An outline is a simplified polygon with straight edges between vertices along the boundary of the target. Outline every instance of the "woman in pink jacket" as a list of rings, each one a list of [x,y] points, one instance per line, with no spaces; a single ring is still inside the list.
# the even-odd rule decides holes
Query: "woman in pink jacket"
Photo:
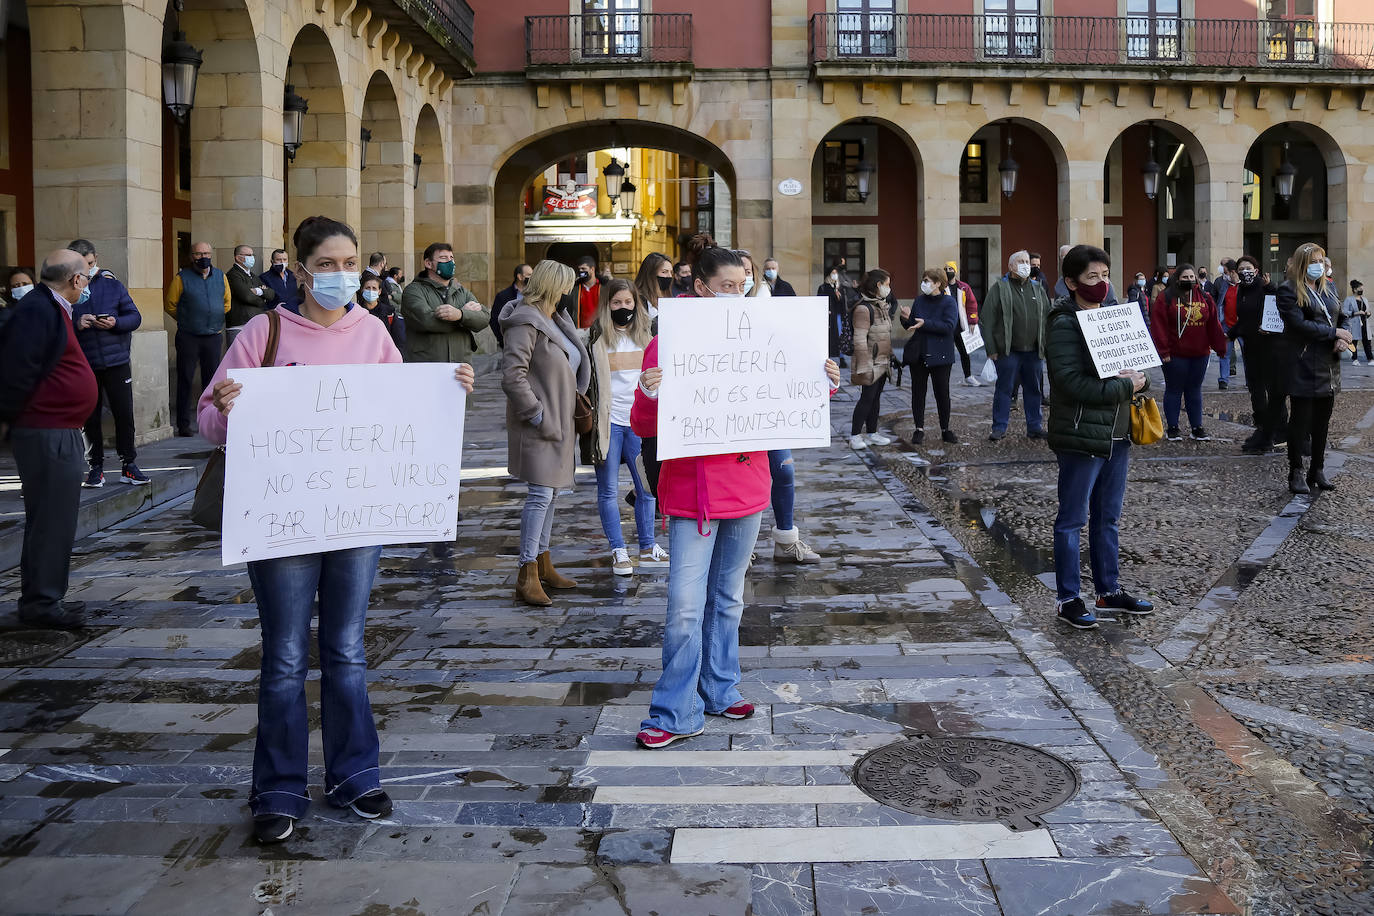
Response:
[[[738,688],[740,677],[738,630],[743,608],[744,578],[757,540],[763,511],[771,502],[771,480],[766,450],[744,453],[673,459],[662,463],[658,488],[659,509],[669,519],[670,553],[667,618],[664,631],[663,670],[653,690],[650,711],[636,738],[640,746],[652,750],[703,733],[706,714],[735,719],[750,718],[755,706],[743,700]],[[687,246],[687,260],[691,262],[696,297],[743,297],[746,278],[744,263],[735,251],[717,246],[708,235],[696,235]],[[662,378],[656,336],[646,348],[642,373],[631,414],[631,428],[639,436],[657,436],[657,391]],[[839,385],[839,369],[831,359],[824,364],[833,392]]]
[[[256,838],[261,844],[285,841],[310,805],[307,770],[309,731],[305,683],[308,672],[311,620],[317,610],[326,801],[371,820],[391,813],[392,803],[379,781],[379,743],[367,690],[363,635],[369,598],[381,551],[377,546],[250,562],[247,569],[258,607],[262,644],[257,730],[250,800]],[[320,216],[304,220],[293,236],[297,257],[295,275],[303,280],[300,297],[292,303],[251,319],[237,336],[199,402],[199,429],[212,443],[223,444],[227,438],[228,418],[241,387],[230,375],[234,370],[263,366],[273,319],[281,324],[275,366],[399,363],[403,361],[383,323],[353,301],[361,283],[357,238],[346,224]],[[474,376],[470,365],[456,369],[457,381],[470,393]]]

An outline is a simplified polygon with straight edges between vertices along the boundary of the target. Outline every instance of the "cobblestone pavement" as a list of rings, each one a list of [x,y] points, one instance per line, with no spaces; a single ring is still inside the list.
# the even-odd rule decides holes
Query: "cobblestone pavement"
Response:
[[[632,745],[657,669],[667,573],[614,578],[596,519],[591,475],[583,472],[555,527],[556,558],[584,584],[543,611],[512,603],[521,487],[505,477],[500,392],[480,390],[469,413],[462,531],[455,545],[386,549],[367,634],[386,788],[399,800],[394,818],[366,824],[317,802],[290,843],[262,850],[249,840],[246,809],[259,654],[254,600],[242,568],[219,568],[216,539],[186,522],[184,505],[165,508],[79,542],[72,595],[90,602],[98,624],[72,642],[30,643],[35,660],[20,659],[16,630],[4,631],[9,667],[0,671],[0,899],[3,912],[87,913],[646,914],[1070,914],[1291,912],[1291,891],[1208,805],[1207,795],[1136,739],[1156,737],[1127,711],[1138,703],[1075,656],[1082,642],[1058,640],[993,581],[1016,567],[980,566],[888,468],[909,466],[898,451],[862,456],[840,446],[797,453],[800,524],[825,561],[807,568],[775,564],[765,534],[750,582],[742,635],[745,696],[761,705],[752,720],[711,722],[705,735],[655,753]],[[876,804],[850,784],[849,768],[861,753],[906,737],[967,735],[1022,741],[1070,760],[1082,782],[1076,796],[1024,830],[933,820]],[[1144,682],[1169,662],[1141,646]],[[835,401],[836,432],[846,432],[852,392]],[[1299,772],[1265,772],[1269,781],[1309,787]],[[1300,810],[1294,838],[1326,813]],[[1126,644],[1094,638],[1115,661]],[[320,781],[318,731],[312,739],[313,780]],[[0,594],[12,600],[16,576],[0,576]],[[988,396],[984,389],[959,392],[961,405]],[[1272,801],[1253,788],[1244,800]]]
[[[1346,366],[1345,389],[1338,401],[1328,465],[1340,488],[1317,499],[1288,496],[1284,453],[1257,458],[1238,455],[1249,414],[1243,372],[1226,392],[1205,392],[1212,443],[1163,443],[1134,453],[1121,537],[1124,581],[1150,594],[1160,607],[1152,619],[1084,634],[1063,629],[1053,620],[1052,527],[1056,507],[1054,454],[1017,434],[989,444],[989,400],[980,390],[959,389],[958,421],[966,443],[941,452],[900,444],[881,450],[874,463],[891,467],[941,528],[958,539],[947,548],[966,552],[1026,609],[1025,623],[1064,653],[1191,799],[1181,806],[1145,791],[1165,822],[1217,882],[1258,913],[1374,913],[1374,859],[1369,842],[1374,819],[1374,614],[1369,575],[1374,559],[1374,384],[1370,368]],[[909,412],[886,416],[898,433],[910,433]],[[1153,394],[1163,396],[1157,371]]]

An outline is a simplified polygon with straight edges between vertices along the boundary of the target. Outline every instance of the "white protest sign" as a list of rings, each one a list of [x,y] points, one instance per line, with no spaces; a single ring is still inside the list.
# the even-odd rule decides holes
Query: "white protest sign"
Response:
[[[1079,309],[1076,314],[1099,376],[1103,379],[1118,375],[1124,368],[1140,371],[1162,364],[1138,306],[1132,303],[1120,305],[1090,309]]]
[[[791,448],[822,447],[830,443],[829,382],[823,369],[827,356],[827,300],[819,297],[787,297],[779,298],[679,298],[659,300],[659,363],[663,373],[658,404],[658,455],[660,459]]]
[[[222,549],[224,564],[368,546],[454,539],[456,528],[465,398],[453,364],[406,364],[256,368],[235,370],[231,376],[243,386],[228,417]]]
[[[1284,329],[1283,320],[1277,308],[1276,296],[1269,295],[1264,297],[1262,317],[1259,329],[1273,333],[1282,333]]]

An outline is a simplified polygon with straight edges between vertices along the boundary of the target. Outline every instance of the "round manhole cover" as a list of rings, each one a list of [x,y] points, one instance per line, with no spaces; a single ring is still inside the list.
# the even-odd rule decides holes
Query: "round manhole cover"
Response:
[[[906,812],[941,819],[972,822],[1001,822],[1015,830],[1039,825],[1033,818],[1063,804],[1078,791],[1078,775],[1071,765],[1052,754],[1021,744],[986,738],[945,737],[897,742],[871,751],[855,764],[852,780],[862,791],[881,803]]]
[[[76,641],[76,637],[68,632],[57,630],[16,630],[0,633],[0,667],[11,667],[44,659],[61,653]]]

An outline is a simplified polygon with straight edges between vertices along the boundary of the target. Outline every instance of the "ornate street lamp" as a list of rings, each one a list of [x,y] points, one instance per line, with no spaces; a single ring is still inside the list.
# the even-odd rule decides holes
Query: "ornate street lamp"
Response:
[[[418,153],[413,153],[414,179],[413,188],[418,189],[420,170],[422,163],[422,156]]]
[[[652,217],[653,226],[655,231],[662,231],[666,223],[666,215],[661,207],[656,209]]]
[[[164,47],[161,67],[164,103],[178,121],[184,123],[193,107],[198,73],[203,61],[203,53],[188,42],[183,31],[174,32],[174,39]]]
[[[617,202],[621,192],[622,180],[625,174],[625,170],[614,157],[608,165],[602,169],[609,200],[611,204],[611,216],[615,217],[617,210]]]
[[[634,212],[636,199],[637,187],[627,178],[621,183],[619,194],[620,201],[623,205],[623,212],[628,215]]]
[[[1276,176],[1278,196],[1285,202],[1289,200],[1293,192],[1296,170],[1288,158],[1289,142],[1284,140],[1283,147],[1283,161],[1278,170]]]
[[[1155,159],[1155,140],[1152,128],[1149,137],[1149,155],[1147,163],[1142,167],[1142,174],[1145,194],[1149,200],[1155,200],[1158,193],[1161,172],[1161,168]]]
[[[1012,148],[1013,142],[1009,132],[1006,139],[1006,157],[999,165],[999,170],[1002,193],[1008,200],[1012,197],[1016,189],[1019,170],[1019,165],[1012,156]]]
[[[294,92],[294,85],[288,84],[285,88],[283,107],[283,145],[289,160],[294,161],[297,151],[302,144],[303,117],[308,110],[308,102]]]
[[[867,160],[863,160],[856,169],[857,179],[857,189],[861,202],[865,202],[869,195],[870,179],[875,170],[874,164]]]
[[[367,127],[362,127],[360,131],[360,144],[361,148],[360,165],[360,171],[367,169],[367,154],[369,145],[372,138],[372,132]]]

